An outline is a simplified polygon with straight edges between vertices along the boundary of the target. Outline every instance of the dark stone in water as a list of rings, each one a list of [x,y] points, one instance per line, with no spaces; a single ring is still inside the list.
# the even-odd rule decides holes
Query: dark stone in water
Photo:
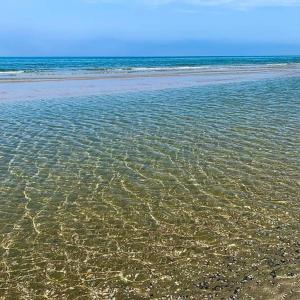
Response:
[[[208,289],[209,287],[209,283],[205,281],[203,282],[201,282],[198,284],[196,286],[201,289]]]
[[[244,276],[243,280],[240,282],[244,283],[248,281],[250,281],[254,279],[254,276],[252,275],[248,275]]]
[[[233,295],[232,295],[228,298],[233,300],[236,299],[237,299],[238,296],[237,296],[241,289],[238,287],[234,290]]]
[[[277,277],[276,272],[275,270],[271,270],[273,271],[269,274],[271,275],[273,279]]]

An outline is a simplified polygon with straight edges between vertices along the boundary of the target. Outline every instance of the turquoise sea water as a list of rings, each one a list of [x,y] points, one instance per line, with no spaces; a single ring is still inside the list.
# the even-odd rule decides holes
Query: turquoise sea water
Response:
[[[220,66],[257,65],[295,64],[300,62],[300,56],[283,56],[265,57],[260,57],[151,57],[119,57],[121,58],[109,57],[105,58],[101,57],[77,57],[37,58],[0,58],[0,73],[4,74],[9,72],[14,75],[14,72],[60,72],[83,71],[114,72],[131,72],[163,70],[167,71],[171,69],[206,68]]]
[[[300,77],[278,79],[164,90],[131,92],[97,96],[0,102],[0,298],[10,299],[300,299],[300,225],[299,221],[300,205]]]

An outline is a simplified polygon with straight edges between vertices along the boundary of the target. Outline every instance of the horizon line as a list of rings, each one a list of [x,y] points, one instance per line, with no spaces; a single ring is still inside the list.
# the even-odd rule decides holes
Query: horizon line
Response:
[[[2,56],[0,54],[0,58],[163,58],[172,57],[176,58],[197,57],[295,57],[299,56],[300,58],[300,53],[298,54],[277,54],[255,55],[132,55],[134,56],[126,55],[119,55],[115,56],[105,55],[67,55],[48,55],[34,56],[30,55],[18,56],[12,56],[8,55]]]

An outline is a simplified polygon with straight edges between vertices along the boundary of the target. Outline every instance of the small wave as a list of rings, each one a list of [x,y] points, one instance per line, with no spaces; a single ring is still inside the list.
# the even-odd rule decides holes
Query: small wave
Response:
[[[180,72],[181,71],[214,70],[223,71],[221,70],[244,69],[254,68],[273,67],[285,67],[291,65],[288,63],[272,63],[268,64],[242,64],[224,65],[220,65],[186,66],[156,66],[136,67],[132,67],[110,68],[94,68],[84,69],[87,71],[107,73],[122,73],[155,72],[165,72],[172,71],[176,72],[176,71]]]
[[[274,67],[279,66],[288,66],[292,64],[290,63],[269,63],[264,65],[269,66],[276,66]]]
[[[172,66],[150,67],[152,66],[146,67],[133,67],[113,68],[94,68],[84,69],[87,71],[98,71],[110,73],[119,72],[158,72],[169,71],[198,70],[211,69],[212,67],[216,68],[218,66],[212,66],[208,65],[210,66]]]
[[[24,71],[20,71],[22,70],[18,71],[0,71],[0,74],[10,75],[24,73]]]
[[[177,71],[184,70],[192,70],[205,69],[209,69],[213,66],[166,66],[162,67],[135,67],[130,69],[133,71],[160,71],[179,70]]]

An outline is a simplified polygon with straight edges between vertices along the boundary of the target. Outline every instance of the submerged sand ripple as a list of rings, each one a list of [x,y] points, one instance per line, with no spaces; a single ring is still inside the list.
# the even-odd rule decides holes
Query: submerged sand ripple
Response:
[[[300,169],[299,144],[299,115],[300,81],[296,78],[279,80],[151,92],[144,92],[44,101],[10,102],[0,104],[0,294],[3,299],[261,299],[300,299],[299,231],[299,179]]]

